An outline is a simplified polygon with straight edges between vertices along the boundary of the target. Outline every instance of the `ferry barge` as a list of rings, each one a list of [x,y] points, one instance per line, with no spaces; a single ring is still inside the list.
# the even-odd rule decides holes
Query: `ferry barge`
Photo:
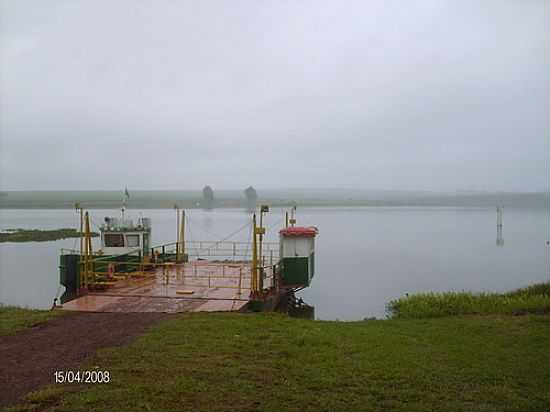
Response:
[[[177,240],[173,243],[151,246],[152,236],[152,221],[147,218],[140,218],[135,222],[124,218],[124,208],[122,218],[106,217],[100,228],[101,249],[96,252],[92,250],[89,213],[80,209],[81,215],[82,238],[80,250],[64,250],[60,257],[60,282],[66,289],[61,298],[61,306],[63,310],[103,312],[188,312],[211,311],[270,311],[289,301],[293,305],[297,304],[294,293],[310,285],[314,276],[315,239],[318,234],[317,228],[297,226],[293,211],[286,213],[285,224],[279,231],[279,242],[265,242],[264,215],[269,212],[269,206],[261,206],[258,215],[253,215],[250,224],[246,228],[251,231],[251,242],[213,241],[186,241],[185,211],[177,210]]]

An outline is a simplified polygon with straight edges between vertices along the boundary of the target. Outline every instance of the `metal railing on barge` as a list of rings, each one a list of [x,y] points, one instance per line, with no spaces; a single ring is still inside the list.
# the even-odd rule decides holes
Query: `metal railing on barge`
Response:
[[[194,287],[238,289],[239,297],[244,289],[249,291],[254,288],[251,273],[250,243],[222,241],[187,241],[185,242],[175,242],[157,246],[150,249],[150,255],[144,256],[141,249],[119,255],[103,256],[95,253],[89,260],[80,259],[78,265],[78,289],[94,288],[100,290],[114,285],[117,281],[138,277],[156,277],[158,269],[162,269],[162,277],[167,283],[171,275],[180,280],[184,280],[186,285]],[[275,285],[275,275],[278,262],[278,243],[265,241],[262,247],[262,260],[257,267],[261,274],[263,287],[271,287]],[[60,268],[63,274],[67,265],[63,256],[81,258],[77,249],[61,249],[61,264]],[[189,260],[190,256],[198,259]]]
[[[157,255],[161,256],[167,256],[171,257],[176,255],[178,251],[178,244],[184,254],[190,257],[204,258],[215,257],[231,258],[234,260],[238,258],[244,258],[251,259],[251,244],[247,242],[217,241],[187,241],[183,242],[175,242],[162,245],[151,248],[151,256]],[[263,242],[262,247],[262,255],[273,258],[279,255],[279,244],[276,242]]]

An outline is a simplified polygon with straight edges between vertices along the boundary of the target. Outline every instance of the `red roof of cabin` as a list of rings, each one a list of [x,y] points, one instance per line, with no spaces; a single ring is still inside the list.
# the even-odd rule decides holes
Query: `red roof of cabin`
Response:
[[[280,235],[287,237],[315,237],[318,233],[317,227],[289,227],[280,230]]]

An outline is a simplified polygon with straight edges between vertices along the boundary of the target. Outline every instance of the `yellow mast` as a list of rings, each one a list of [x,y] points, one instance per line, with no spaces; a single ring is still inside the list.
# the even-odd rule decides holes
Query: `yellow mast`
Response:
[[[257,255],[256,271],[257,273],[257,288],[260,293],[263,289],[263,271],[264,259],[262,247],[263,241],[263,237],[266,232],[265,228],[263,226],[263,214],[269,212],[269,206],[265,205],[260,205],[260,226],[256,228],[255,233],[257,232],[259,235],[259,243]]]
[[[258,266],[257,264],[258,270],[258,288],[260,292],[262,289],[261,280],[262,282],[262,269],[261,269],[263,264],[262,259],[262,249],[263,235],[262,231],[263,227],[263,206],[261,206],[260,209],[260,224],[258,230],[259,236],[258,255],[257,253]]]
[[[90,280],[89,277],[91,272],[93,272],[92,252],[91,233],[90,226],[89,213],[86,211],[85,216],[84,250],[84,287],[88,286]],[[91,279],[94,281],[96,279]]]
[[[176,229],[177,234],[176,247],[176,262],[179,262],[179,258],[180,240],[180,219],[179,208],[177,204],[175,204],[174,207],[175,211],[176,209],[177,225]]]
[[[83,210],[79,203],[75,203],[75,209],[76,209],[80,216],[80,227],[79,231],[80,237],[80,251],[79,268],[82,273],[83,265],[84,243],[84,235],[83,231],[84,221]],[[78,287],[81,288],[83,285],[83,281],[82,276],[79,281],[79,283]]]
[[[185,259],[185,210],[182,209],[181,214],[181,223],[179,237],[179,241],[181,245],[179,248],[181,255],[182,259]]]
[[[253,216],[253,226],[252,231],[253,235],[252,244],[252,258],[251,279],[251,289],[252,295],[255,295],[257,291],[257,254],[256,231],[256,213]]]

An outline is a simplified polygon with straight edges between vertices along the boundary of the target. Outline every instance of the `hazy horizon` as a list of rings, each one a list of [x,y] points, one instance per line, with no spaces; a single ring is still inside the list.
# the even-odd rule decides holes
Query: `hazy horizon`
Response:
[[[500,193],[505,194],[521,194],[544,193],[550,193],[550,189],[545,190],[521,191],[500,191],[459,189],[453,190],[421,190],[409,189],[403,190],[395,189],[373,188],[335,187],[254,187],[258,192],[265,191],[286,191],[290,192],[299,191],[326,191],[330,192],[341,191],[355,191],[363,193],[370,192],[395,192],[427,194],[430,193],[435,195],[442,194],[496,194]],[[173,188],[157,189],[134,187],[131,188],[127,186],[122,189],[100,189],[102,188],[81,189],[1,189],[0,192],[119,192],[124,195],[124,189],[127,188],[131,194],[132,191],[139,192],[195,192],[200,193],[204,187],[196,188]],[[231,187],[225,188],[224,187],[218,188],[210,185],[215,192],[243,192],[248,186],[240,188]]]
[[[465,2],[447,0],[391,1],[287,1],[178,1],[139,2],[120,0],[102,4],[89,0],[74,1],[0,0],[0,190],[122,190],[200,190],[206,183],[216,190],[241,190],[250,184],[259,190],[344,188],[348,190],[382,190],[447,192],[550,192],[550,2],[542,0]]]

